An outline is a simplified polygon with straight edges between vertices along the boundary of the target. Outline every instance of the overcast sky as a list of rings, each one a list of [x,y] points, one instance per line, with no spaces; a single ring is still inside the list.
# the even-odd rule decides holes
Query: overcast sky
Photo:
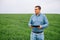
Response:
[[[40,5],[42,7],[42,11],[40,12],[45,13],[60,13],[60,0],[0,0],[0,13],[34,13],[34,6],[36,5]]]

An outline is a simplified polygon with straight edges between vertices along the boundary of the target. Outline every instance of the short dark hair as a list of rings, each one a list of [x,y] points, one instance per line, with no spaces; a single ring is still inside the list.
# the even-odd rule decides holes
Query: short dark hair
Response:
[[[36,7],[34,8],[38,7],[39,10],[41,10],[41,6],[34,6]]]

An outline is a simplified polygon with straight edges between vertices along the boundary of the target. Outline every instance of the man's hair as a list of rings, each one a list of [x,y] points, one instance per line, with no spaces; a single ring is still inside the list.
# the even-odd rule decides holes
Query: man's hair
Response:
[[[39,10],[41,10],[41,6],[34,6],[36,7],[34,8],[38,7]]]

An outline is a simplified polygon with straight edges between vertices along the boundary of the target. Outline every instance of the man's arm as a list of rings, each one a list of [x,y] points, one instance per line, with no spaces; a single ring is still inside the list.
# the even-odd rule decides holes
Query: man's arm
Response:
[[[42,29],[47,27],[48,25],[48,20],[46,16],[44,15],[43,19],[44,17],[43,21],[44,19],[44,24],[39,26],[38,28]]]
[[[30,25],[32,25],[32,15],[31,17],[28,24],[30,28],[34,28]]]
[[[44,24],[39,26],[42,28],[46,28],[48,25],[48,20],[46,16],[44,14]]]

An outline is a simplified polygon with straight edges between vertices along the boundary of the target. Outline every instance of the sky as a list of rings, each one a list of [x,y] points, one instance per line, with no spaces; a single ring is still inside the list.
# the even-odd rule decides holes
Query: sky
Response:
[[[60,13],[60,0],[0,0],[0,13],[34,13],[34,7],[37,5],[41,6],[42,9],[41,10],[42,13]]]

